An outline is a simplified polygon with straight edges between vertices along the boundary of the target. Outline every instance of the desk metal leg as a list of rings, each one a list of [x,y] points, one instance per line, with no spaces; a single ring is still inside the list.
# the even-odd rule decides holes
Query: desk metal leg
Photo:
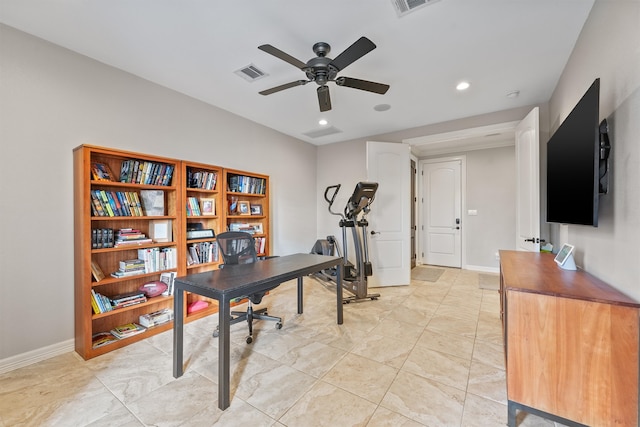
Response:
[[[298,314],[302,314],[303,312],[303,277],[298,277],[297,280],[298,300],[297,298],[298,310]]]
[[[342,275],[342,264],[338,264],[336,270],[337,271],[336,278],[336,283],[337,305],[337,324],[343,324],[343,298]]]
[[[224,299],[219,302],[219,339],[218,343],[219,347],[219,366],[218,391],[219,401],[218,405],[221,410],[224,410],[230,406],[230,320],[231,314],[230,305],[230,301]]]
[[[174,319],[173,354],[173,376],[177,378],[183,375],[183,308],[184,290],[180,289],[175,291],[174,300]]]

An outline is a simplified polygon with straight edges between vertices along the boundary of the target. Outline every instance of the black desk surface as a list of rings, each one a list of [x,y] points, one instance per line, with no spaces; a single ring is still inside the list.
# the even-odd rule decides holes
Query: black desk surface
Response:
[[[257,288],[267,288],[295,278],[335,266],[337,257],[313,254],[294,254],[266,259],[252,264],[250,269],[247,265],[228,265],[221,269],[179,277],[175,279],[184,290],[191,291],[220,300],[225,299],[227,300],[255,292]]]

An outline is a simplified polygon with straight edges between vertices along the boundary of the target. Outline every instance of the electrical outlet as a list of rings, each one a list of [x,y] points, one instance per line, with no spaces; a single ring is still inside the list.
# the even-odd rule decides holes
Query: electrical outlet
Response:
[[[499,252],[495,252],[495,259],[498,260],[500,259]]]

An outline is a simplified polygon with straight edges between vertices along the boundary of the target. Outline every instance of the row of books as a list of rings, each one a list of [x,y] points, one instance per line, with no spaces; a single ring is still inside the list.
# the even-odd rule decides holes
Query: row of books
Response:
[[[174,165],[165,164],[147,161],[137,160],[126,160],[121,163],[120,178],[120,182],[127,183],[132,183],[149,185],[170,186],[174,169]]]
[[[144,212],[141,205],[139,195],[135,192],[112,191],[104,190],[91,190],[92,208],[92,212],[93,216],[107,216],[111,217],[118,216],[144,216]]]
[[[239,175],[229,175],[228,182],[229,191],[233,192],[249,194],[265,194],[266,188],[266,180],[263,178],[259,178],[247,176]]]
[[[97,333],[92,336],[92,347],[95,349],[141,333],[147,330],[147,327],[132,322],[115,327],[108,332],[101,332]],[[171,318],[173,318],[173,313],[171,313]]]
[[[98,314],[108,312],[112,310],[142,303],[148,301],[144,293],[139,291],[118,295],[110,298],[92,289],[91,294],[91,303],[94,314]]]
[[[263,254],[265,253],[266,245],[266,238],[264,237],[256,237],[254,239],[256,251],[257,254]]]
[[[113,248],[115,243],[114,236],[114,230],[111,228],[99,228],[95,229],[92,229],[91,239],[92,249]]]
[[[213,190],[216,188],[217,178],[217,172],[201,171],[193,171],[189,168],[187,171],[187,187],[200,189]]]
[[[118,339],[123,339],[146,331],[146,328],[138,324],[134,323],[129,323],[124,325],[119,326],[111,330],[111,334],[112,334]]]
[[[217,262],[219,258],[219,252],[217,242],[202,242],[188,245],[187,258],[187,263],[188,265],[209,263],[213,262]]]
[[[202,215],[198,199],[195,197],[188,197],[187,200],[186,206],[187,216],[200,216]]]
[[[169,308],[165,308],[160,310],[142,315],[139,317],[139,321],[140,325],[146,328],[157,326],[168,322],[173,319],[173,310]]]
[[[112,277],[121,278],[178,268],[177,267],[177,249],[174,247],[169,247],[165,248],[150,248],[138,249],[137,259],[124,260],[119,262],[119,269],[111,274]]]
[[[128,228],[121,228],[116,233],[114,245],[115,247],[130,246],[137,246],[152,243],[152,239],[148,237],[138,229]]]

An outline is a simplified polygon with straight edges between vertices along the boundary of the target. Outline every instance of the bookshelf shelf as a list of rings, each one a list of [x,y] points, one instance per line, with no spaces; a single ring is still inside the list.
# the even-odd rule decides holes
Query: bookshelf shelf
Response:
[[[173,302],[173,296],[157,296],[149,299],[145,302],[133,305],[126,307],[115,309],[111,311],[92,315],[92,320],[98,319],[111,316],[114,314],[119,314],[127,311],[138,310],[142,308],[147,307],[151,305],[160,304],[165,305],[169,302]]]

